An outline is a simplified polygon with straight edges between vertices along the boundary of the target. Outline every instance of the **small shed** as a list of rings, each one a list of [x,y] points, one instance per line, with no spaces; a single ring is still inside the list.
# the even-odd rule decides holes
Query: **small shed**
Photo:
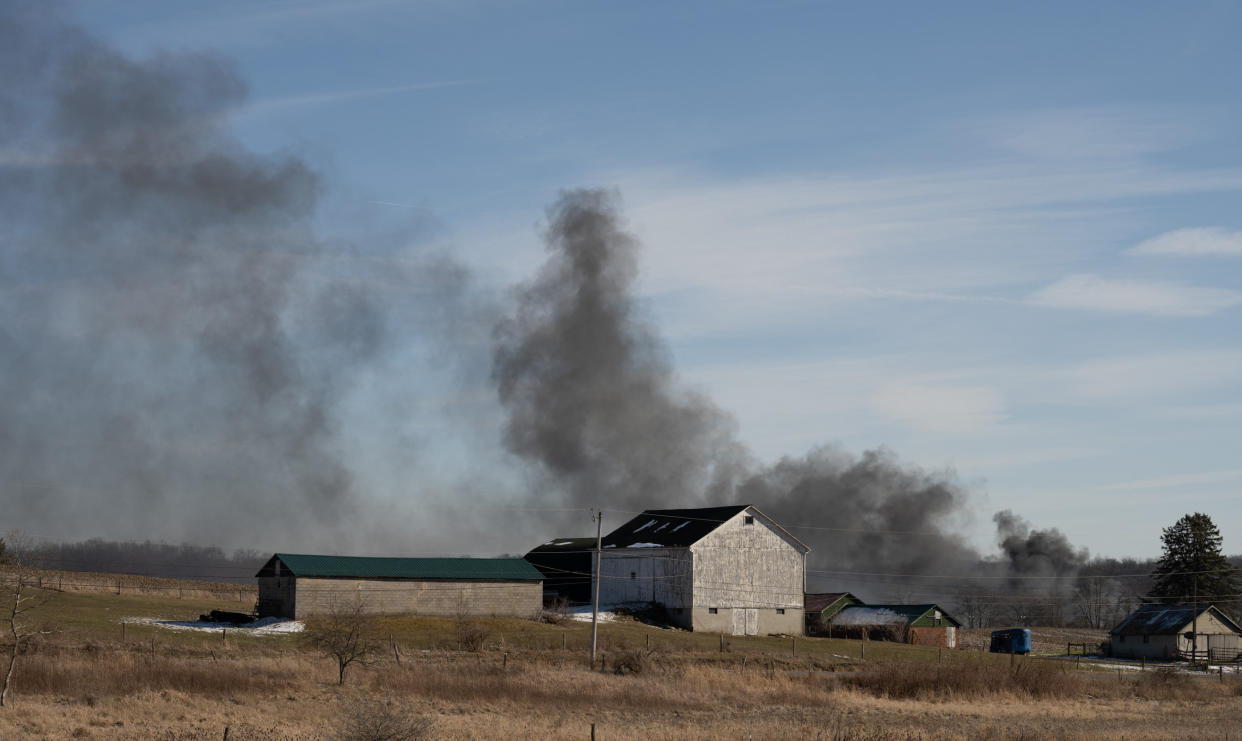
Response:
[[[1239,657],[1241,629],[1237,623],[1211,604],[1143,604],[1110,631],[1111,652],[1114,657],[1168,660],[1187,658],[1215,661],[1234,661]]]
[[[535,548],[525,555],[525,559],[543,574],[544,580],[543,590],[545,603],[550,604],[557,600],[564,600],[572,604],[585,604],[591,602],[593,558],[597,543],[594,537],[576,538],[555,538]]]
[[[881,605],[856,605],[844,607],[830,621],[829,628],[832,635],[840,637],[851,637],[875,640],[887,640],[912,644],[956,648],[956,631],[963,624],[935,604],[904,605],[900,604]]]
[[[832,618],[844,608],[855,605],[863,605],[862,601],[848,592],[836,592],[832,593],[808,593],[804,595],[804,610],[806,621],[806,631],[808,635],[823,635],[828,633],[828,629]]]
[[[367,613],[391,615],[458,616],[538,618],[542,611],[542,574],[522,558],[385,558],[275,553],[258,572],[258,615],[297,618],[314,617],[360,603]]]

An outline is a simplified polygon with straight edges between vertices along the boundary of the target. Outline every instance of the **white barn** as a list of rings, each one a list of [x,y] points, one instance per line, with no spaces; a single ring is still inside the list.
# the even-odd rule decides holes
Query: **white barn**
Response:
[[[603,541],[599,573],[602,605],[636,605],[653,604],[665,608],[672,623],[697,631],[722,632],[738,635],[803,634],[804,628],[805,555],[810,549],[767,516],[749,504],[724,507],[646,511],[608,534]]]

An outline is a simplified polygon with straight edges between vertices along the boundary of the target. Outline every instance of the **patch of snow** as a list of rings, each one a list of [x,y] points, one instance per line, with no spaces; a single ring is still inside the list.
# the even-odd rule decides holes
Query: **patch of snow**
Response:
[[[907,618],[889,609],[854,606],[845,609],[832,618],[831,623],[836,626],[861,626],[884,625],[899,625],[907,622]]]
[[[661,548],[665,547],[661,544],[653,543],[644,542],[640,543],[634,543],[625,547],[629,548]]]
[[[592,608],[589,606],[577,606],[570,609],[568,617],[572,620],[590,622],[592,619]],[[601,607],[598,616],[599,622],[612,622],[617,619],[618,613],[612,611]]]
[[[634,532],[635,533],[641,532],[643,530],[656,524],[658,524],[656,520],[652,519],[643,525],[637,528]]]
[[[610,548],[614,548],[616,547],[615,544],[611,544],[607,545],[604,545],[603,548],[606,549]]]
[[[686,520],[676,526],[671,532],[676,532],[689,523],[689,520]]]
[[[551,542],[544,545],[564,546],[571,545],[573,541],[563,541],[559,542]]]
[[[248,635],[277,635],[303,632],[305,626],[301,621],[272,617],[263,618],[250,623],[239,624],[203,621],[180,621],[138,617],[127,617],[122,619],[124,623],[150,626],[179,631],[218,632],[222,630],[236,631]]]

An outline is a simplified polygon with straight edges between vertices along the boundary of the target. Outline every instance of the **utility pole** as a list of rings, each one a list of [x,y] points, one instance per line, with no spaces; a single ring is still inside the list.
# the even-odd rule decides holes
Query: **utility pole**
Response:
[[[1192,647],[1192,659],[1191,664],[1194,665],[1197,661],[1197,574],[1193,575],[1192,610],[1192,629],[1191,633]]]
[[[597,540],[595,552],[592,624],[590,654],[591,668],[593,669],[596,661],[598,626],[600,585],[601,579],[602,525],[603,514],[602,510],[597,512],[593,519],[597,521]]]

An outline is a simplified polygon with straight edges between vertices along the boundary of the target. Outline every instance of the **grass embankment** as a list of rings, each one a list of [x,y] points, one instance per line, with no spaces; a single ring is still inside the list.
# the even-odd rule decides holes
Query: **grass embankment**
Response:
[[[121,640],[120,619],[135,616],[187,619],[211,608],[236,605],[140,595],[58,594],[39,616],[62,627],[20,658],[9,709],[0,710],[0,737],[219,738],[230,727],[230,738],[324,738],[355,696],[388,697],[397,709],[433,718],[435,738],[587,738],[593,721],[599,738],[980,738],[1166,738],[1192,725],[1200,736],[1222,736],[1231,729],[1242,683],[1232,677],[1221,683],[1158,671],[1124,677],[1073,671],[1073,664],[984,654],[875,643],[865,645],[866,661],[858,660],[859,641],[798,639],[795,657],[791,638],[727,638],[724,653],[718,636],[664,630],[626,621],[601,625],[601,648],[613,668],[625,658],[634,674],[590,671],[584,659],[590,624],[570,622],[560,625],[514,620],[461,621],[427,618],[383,621],[382,632],[396,642],[370,667],[351,669],[345,688],[336,687],[334,664],[303,649],[294,635],[245,639],[131,626]],[[482,650],[457,650],[463,627],[483,630]]]

